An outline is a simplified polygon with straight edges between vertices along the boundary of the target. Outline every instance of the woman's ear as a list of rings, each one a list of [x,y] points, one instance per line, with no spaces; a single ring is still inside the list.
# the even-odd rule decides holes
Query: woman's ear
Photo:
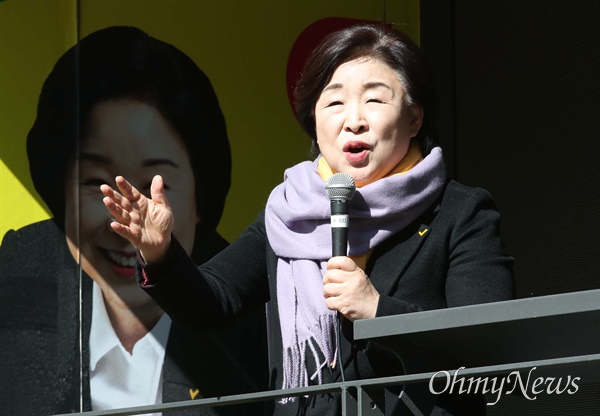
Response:
[[[418,133],[422,125],[423,119],[423,110],[421,106],[416,104],[410,105],[410,129],[411,137],[415,137]]]

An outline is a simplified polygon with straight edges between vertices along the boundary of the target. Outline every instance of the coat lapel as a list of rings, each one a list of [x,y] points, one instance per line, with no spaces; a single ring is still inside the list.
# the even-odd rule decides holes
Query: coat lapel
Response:
[[[178,401],[192,400],[201,395],[195,393],[196,389],[191,381],[184,376],[182,372],[178,368],[178,366],[168,354],[166,354],[163,366],[163,397],[162,399],[164,403]]]
[[[192,381],[181,368],[187,368],[189,370],[195,367],[193,361],[190,363],[189,351],[180,351],[178,347],[180,341],[178,332],[176,327],[172,324],[167,345],[167,349],[165,354],[163,368],[163,402],[185,401],[203,397],[198,386],[194,385]]]
[[[52,257],[53,265],[50,269],[55,271],[58,277],[57,286],[57,320],[56,367],[55,374],[57,379],[55,389],[57,397],[61,397],[65,405],[72,411],[84,411],[91,410],[89,379],[89,334],[91,323],[92,281],[79,267],[68,250],[63,232],[55,229],[52,222],[54,235],[51,241],[57,242],[52,246],[54,250]]]
[[[367,265],[366,272],[374,286],[380,294],[391,295],[395,290],[404,272],[409,266],[432,231],[431,226],[432,220],[437,212],[437,209],[425,215],[417,222],[393,236],[375,249]]]

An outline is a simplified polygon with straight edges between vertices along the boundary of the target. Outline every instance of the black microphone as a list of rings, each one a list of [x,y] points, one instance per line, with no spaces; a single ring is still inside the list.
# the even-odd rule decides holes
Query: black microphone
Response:
[[[327,195],[330,200],[331,210],[332,250],[332,256],[347,256],[348,227],[349,223],[349,203],[353,196],[356,188],[353,178],[349,175],[345,173],[336,173],[329,178],[326,187],[326,191]],[[337,363],[339,365],[342,382],[346,382],[342,362],[341,327],[341,317],[339,311],[336,315],[337,326],[336,335],[337,348],[338,346]]]
[[[332,249],[332,256],[347,256],[348,229],[349,219],[349,203],[353,196],[356,188],[353,178],[349,175],[345,173],[336,173],[329,178],[326,187],[326,192],[330,200],[331,208]]]

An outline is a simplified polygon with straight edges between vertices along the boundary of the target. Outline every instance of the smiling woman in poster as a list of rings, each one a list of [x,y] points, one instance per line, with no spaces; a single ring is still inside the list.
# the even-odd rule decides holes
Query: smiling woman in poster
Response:
[[[53,218],[5,234],[0,249],[0,409],[10,415],[41,415],[136,406],[266,389],[266,342],[264,311],[258,311],[229,330],[215,333],[188,329],[171,322],[159,305],[139,288],[135,280],[135,248],[110,228],[111,219],[103,204],[99,186],[119,174],[125,174],[147,196],[153,175],[160,173],[177,224],[173,230],[186,254],[201,264],[228,245],[216,231],[230,185],[231,158],[224,117],[209,79],[185,53],[133,27],[109,27],[88,35],[61,57],[45,82],[39,100],[36,120],[28,136],[27,147],[31,174],[35,187],[53,213]],[[253,407],[188,411],[184,414],[256,414]]]

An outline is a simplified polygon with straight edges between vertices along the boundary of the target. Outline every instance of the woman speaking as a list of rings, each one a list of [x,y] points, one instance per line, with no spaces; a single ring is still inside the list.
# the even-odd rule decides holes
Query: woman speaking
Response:
[[[149,200],[123,177],[115,178],[119,193],[106,184],[101,187],[106,207],[115,219],[110,226],[139,249],[141,266],[138,270],[141,285],[174,320],[202,328],[223,325],[268,300],[271,361],[271,387],[281,389],[334,382],[343,376],[348,380],[402,374],[402,364],[393,352],[373,342],[354,342],[352,335],[353,320],[510,299],[513,295],[512,259],[506,255],[499,233],[499,215],[489,194],[481,189],[469,188],[446,178],[441,148],[434,146],[432,134],[435,111],[435,96],[432,81],[419,48],[405,36],[379,25],[358,25],[335,33],[326,38],[309,57],[296,88],[296,108],[300,122],[313,141],[316,158],[287,169],[283,182],[272,191],[264,210],[235,243],[197,269],[172,234],[174,218],[159,174],[153,178]],[[330,202],[324,190],[328,179],[337,172],[351,175],[357,188],[349,208],[348,256],[331,257]],[[317,396],[284,399],[274,404],[273,415],[331,415],[340,413],[340,395],[328,394]],[[432,414],[477,414],[482,402],[478,397],[439,398]],[[398,412],[397,402],[383,394],[374,402],[389,415]],[[337,334],[336,315],[343,315],[341,333]]]

